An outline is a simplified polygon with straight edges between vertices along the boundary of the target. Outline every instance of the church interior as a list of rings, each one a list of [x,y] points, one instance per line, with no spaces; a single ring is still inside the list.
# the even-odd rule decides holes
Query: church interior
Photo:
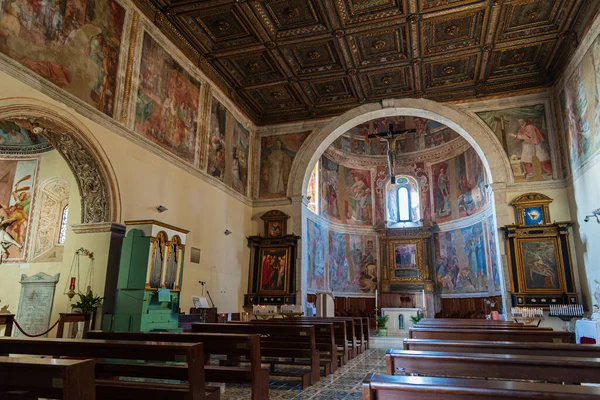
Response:
[[[255,399],[600,399],[600,249],[591,242],[600,232],[600,1],[587,0],[0,0],[0,399]]]

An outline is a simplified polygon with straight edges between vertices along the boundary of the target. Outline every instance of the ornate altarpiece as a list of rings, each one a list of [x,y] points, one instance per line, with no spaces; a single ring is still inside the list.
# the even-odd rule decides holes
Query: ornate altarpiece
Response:
[[[376,230],[379,238],[381,269],[382,293],[393,293],[425,290],[426,293],[433,293],[433,283],[431,279],[430,268],[431,258],[430,253],[432,246],[432,227],[428,226],[418,227],[394,228],[390,229],[386,228]]]
[[[248,293],[244,295],[244,307],[251,307],[255,305],[273,305],[296,304],[296,264],[299,236],[292,234],[286,234],[286,226],[288,215],[278,210],[271,210],[261,216],[264,222],[264,236],[251,236],[246,239],[251,250],[249,268]]]
[[[540,193],[527,193],[516,198],[511,204],[515,208],[517,224],[504,226],[506,241],[512,293],[511,298],[513,306],[547,307],[551,304],[579,304],[575,281],[574,268],[572,263],[569,239],[569,228],[572,222],[551,222],[549,204],[554,200]]]

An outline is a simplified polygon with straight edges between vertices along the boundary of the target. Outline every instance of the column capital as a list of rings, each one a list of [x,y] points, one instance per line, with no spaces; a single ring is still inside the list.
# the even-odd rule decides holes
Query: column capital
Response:
[[[70,226],[75,234],[82,234],[95,233],[108,232],[125,236],[126,229],[125,225],[119,223],[113,222],[101,222],[97,223],[93,223],[75,224]]]

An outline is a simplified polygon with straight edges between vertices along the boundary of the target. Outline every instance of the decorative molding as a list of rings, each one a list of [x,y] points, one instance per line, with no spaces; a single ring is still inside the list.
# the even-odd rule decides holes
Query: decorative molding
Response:
[[[71,228],[75,234],[101,233],[105,232],[109,232],[120,235],[125,236],[126,226],[122,224],[114,222],[102,222],[100,223],[91,223],[79,224],[71,225]]]
[[[473,215],[442,223],[434,224],[434,233],[442,232],[446,232],[471,226],[483,221],[484,220],[494,213],[495,205],[493,204],[489,204],[486,208],[480,211]]]

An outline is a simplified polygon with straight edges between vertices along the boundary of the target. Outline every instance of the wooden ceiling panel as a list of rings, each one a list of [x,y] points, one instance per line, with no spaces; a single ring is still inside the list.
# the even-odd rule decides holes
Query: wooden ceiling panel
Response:
[[[259,124],[333,116],[364,103],[384,98],[416,96],[442,100],[459,99],[549,85],[560,70],[562,51],[572,51],[572,33],[599,4],[590,0],[134,0],[142,11],[226,92]]]

